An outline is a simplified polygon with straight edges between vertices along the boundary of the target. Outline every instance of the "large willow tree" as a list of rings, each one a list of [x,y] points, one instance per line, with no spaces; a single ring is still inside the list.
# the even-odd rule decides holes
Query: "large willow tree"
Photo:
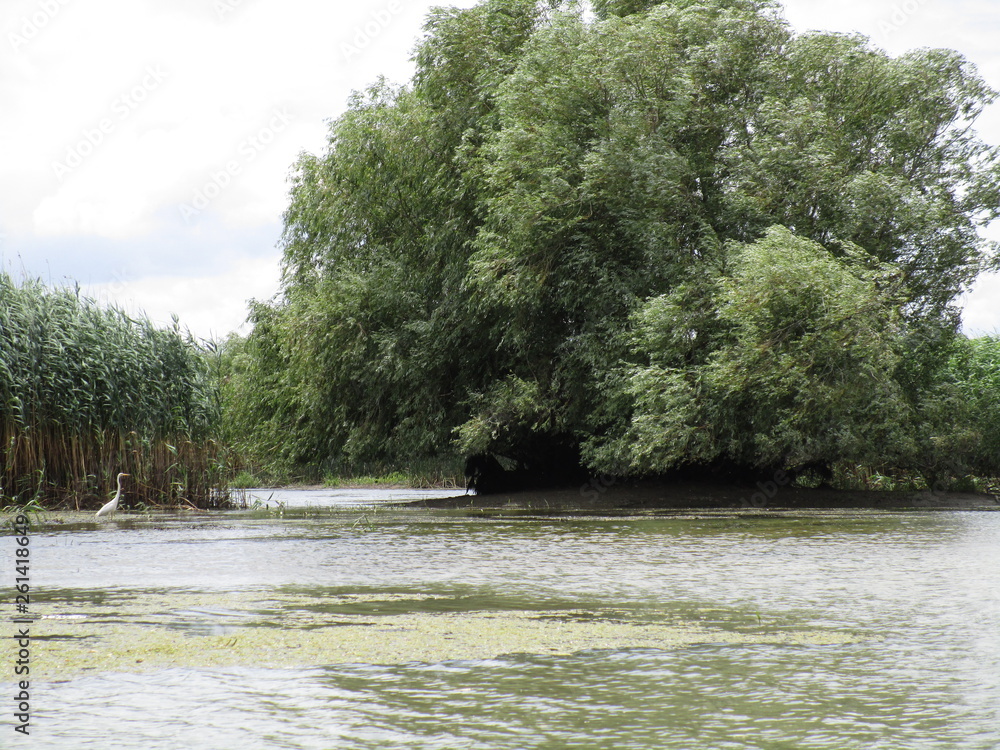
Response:
[[[472,8],[433,11],[415,53],[416,77],[400,89],[381,82],[353,98],[346,113],[332,123],[327,152],[300,158],[286,218],[284,299],[257,312],[258,327],[240,347],[251,356],[235,377],[245,395],[229,398],[232,419],[254,433],[258,454],[290,467],[329,467],[343,460],[397,462],[441,454],[489,452],[526,462],[571,456],[582,447],[591,467],[635,474],[722,461],[751,469],[850,459],[904,465],[928,459],[923,433],[946,434],[940,404],[950,397],[940,369],[948,359],[957,323],[954,299],[994,257],[978,231],[1000,213],[1000,154],[979,140],[972,123],[995,95],[957,52],[927,49],[892,58],[857,35],[790,32],[777,4],[766,0],[595,1],[593,17],[576,4],[530,0],[487,0]],[[820,273],[817,285],[787,281]],[[770,266],[788,273],[764,283]],[[266,398],[253,398],[254,384],[266,386]]]

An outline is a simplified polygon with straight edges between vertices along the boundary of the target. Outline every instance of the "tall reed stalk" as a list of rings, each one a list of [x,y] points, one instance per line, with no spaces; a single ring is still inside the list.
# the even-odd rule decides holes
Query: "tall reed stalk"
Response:
[[[224,452],[216,439],[220,416],[219,398],[209,370],[208,353],[178,327],[158,329],[146,317],[134,318],[117,308],[106,308],[79,294],[79,289],[50,288],[33,279],[17,285],[8,274],[0,272],[0,485],[4,496],[23,502],[36,496],[49,506],[62,502],[78,509],[95,507],[105,500],[120,470],[130,474],[127,495],[131,501],[149,505],[187,503],[204,507],[224,502]]]

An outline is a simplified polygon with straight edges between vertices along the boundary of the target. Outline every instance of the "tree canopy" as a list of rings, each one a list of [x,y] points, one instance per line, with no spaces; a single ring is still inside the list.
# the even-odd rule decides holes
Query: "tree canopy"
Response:
[[[346,112],[331,123],[327,152],[299,158],[285,220],[283,297],[259,308],[227,401],[235,423],[248,425],[248,448],[287,467],[322,469],[357,461],[400,462],[433,455],[490,453],[524,463],[579,452],[590,469],[633,475],[720,464],[763,470],[847,460],[902,467],[924,464],[956,426],[942,419],[957,387],[945,372],[958,344],[956,298],[997,255],[979,231],[1000,214],[1000,151],[977,137],[973,122],[995,95],[961,54],[947,50],[919,50],[893,58],[859,35],[792,32],[771,0],[594,0],[592,16],[577,4],[537,0],[486,0],[469,9],[433,10],[415,50],[416,74],[404,87],[380,81],[353,97]]]

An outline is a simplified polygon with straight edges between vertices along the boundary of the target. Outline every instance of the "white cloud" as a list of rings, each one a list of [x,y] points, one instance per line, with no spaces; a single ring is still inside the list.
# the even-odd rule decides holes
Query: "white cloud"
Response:
[[[266,301],[278,292],[280,276],[280,255],[276,253],[269,257],[243,260],[231,271],[209,276],[160,275],[132,280],[120,280],[83,287],[83,293],[105,303],[112,303],[135,313],[145,313],[153,322],[163,326],[171,325],[171,315],[178,314],[182,328],[188,328],[197,336],[205,338],[223,338],[230,332],[246,332],[247,301],[251,299]]]
[[[993,274],[982,275],[972,290],[964,297],[963,328],[965,333],[970,336],[989,335],[1000,335],[1000,316],[997,311],[1000,306],[1000,274]]]
[[[368,86],[381,74],[398,83],[407,80],[413,68],[409,58],[428,10],[440,0],[358,0],[352,3],[299,0],[49,0],[45,8],[59,7],[24,44],[11,42],[41,10],[41,0],[5,0],[0,8],[0,156],[5,178],[0,184],[0,224],[7,233],[0,250],[6,264],[18,257],[30,273],[60,279],[70,275],[86,283],[106,284],[117,275],[137,279],[129,284],[131,299],[157,316],[171,308],[198,334],[219,333],[242,320],[246,298],[260,296],[267,264],[274,285],[279,275],[274,241],[287,200],[287,175],[299,152],[324,150],[327,120],[343,111],[350,91]],[[973,59],[995,87],[1000,87],[999,25],[995,2],[984,0],[788,0],[786,15],[796,29],[859,30],[894,54],[918,46],[956,47]],[[969,315],[989,328],[1000,327],[1000,307],[994,288],[984,281],[969,297]],[[268,128],[278,108],[291,113],[291,122],[260,148],[247,148],[247,139]],[[1000,144],[1000,107],[994,105],[979,128],[988,141]],[[181,209],[196,200],[199,192],[214,194],[193,217]],[[87,152],[69,172],[54,167],[82,150]]]

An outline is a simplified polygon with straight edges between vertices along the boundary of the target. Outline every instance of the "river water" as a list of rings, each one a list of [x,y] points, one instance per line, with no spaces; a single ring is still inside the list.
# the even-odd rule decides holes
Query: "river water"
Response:
[[[7,672],[0,748],[341,748],[675,748],[750,749],[1000,748],[1000,512],[683,514],[604,517],[396,508],[386,503],[425,496],[422,492],[262,492],[254,510],[213,514],[125,515],[101,524],[73,518],[35,530],[31,538],[33,627],[30,738],[14,733],[12,667]],[[2,560],[14,561],[10,535],[2,541]]]

